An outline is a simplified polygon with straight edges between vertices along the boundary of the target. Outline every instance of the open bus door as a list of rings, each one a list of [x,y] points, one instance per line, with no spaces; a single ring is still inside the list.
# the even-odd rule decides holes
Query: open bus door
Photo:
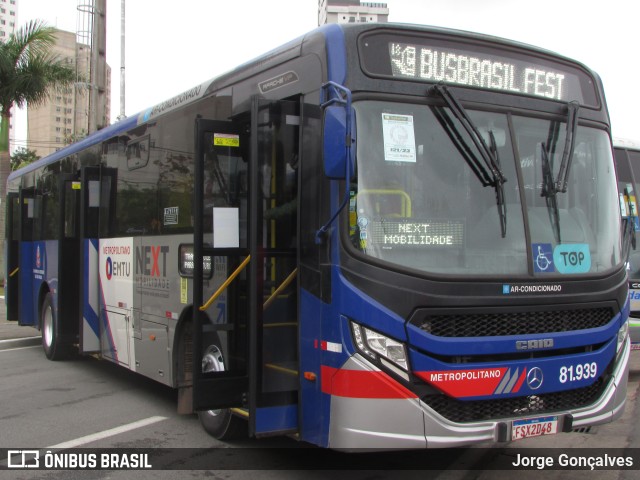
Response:
[[[207,431],[223,439],[225,429],[218,428],[220,420],[227,408],[248,418],[250,435],[261,436],[296,432],[298,427],[298,360],[297,247],[298,243],[297,210],[298,186],[297,173],[299,123],[299,104],[295,102],[266,102],[255,98],[250,119],[223,122],[198,119],[197,124],[197,147],[195,209],[194,267],[193,392],[193,403]],[[221,284],[226,295],[222,303],[215,294]],[[197,359],[202,359],[202,370],[197,368]]]

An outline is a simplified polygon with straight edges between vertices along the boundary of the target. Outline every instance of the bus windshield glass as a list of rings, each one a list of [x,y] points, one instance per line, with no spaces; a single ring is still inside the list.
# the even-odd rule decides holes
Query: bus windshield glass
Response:
[[[575,130],[573,154],[565,173],[566,191],[556,190],[567,134],[566,119],[548,120],[473,110],[464,110],[494,156],[504,181],[498,189],[490,168],[482,166],[480,151],[449,107],[378,101],[354,102],[357,121],[357,173],[352,182],[349,221],[350,238],[354,247],[368,256],[428,274],[463,274],[473,276],[512,274],[531,274],[545,278],[574,274],[581,275],[609,270],[621,262],[620,225],[617,189],[609,138],[605,131],[578,125]]]

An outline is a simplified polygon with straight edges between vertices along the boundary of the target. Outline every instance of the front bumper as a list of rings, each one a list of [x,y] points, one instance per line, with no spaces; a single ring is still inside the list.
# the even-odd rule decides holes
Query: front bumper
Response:
[[[488,442],[511,441],[512,422],[531,416],[476,422],[458,423],[450,421],[436,412],[418,398],[405,393],[391,398],[364,398],[331,394],[331,414],[329,430],[329,448],[343,450],[379,450],[456,447]],[[560,411],[551,413],[559,419],[558,432],[611,422],[622,415],[625,405],[629,363],[630,344],[627,340],[604,390],[596,402],[585,407]],[[342,370],[380,373],[379,369],[356,353],[343,365]],[[401,387],[399,391],[407,391]]]

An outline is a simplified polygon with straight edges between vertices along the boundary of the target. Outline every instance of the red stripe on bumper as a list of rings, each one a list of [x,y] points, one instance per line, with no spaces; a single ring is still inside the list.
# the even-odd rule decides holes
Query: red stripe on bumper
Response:
[[[342,397],[357,398],[386,399],[401,399],[418,398],[417,395],[400,384],[387,374],[381,371],[344,370],[326,366],[321,366],[321,382],[322,392],[328,394]]]

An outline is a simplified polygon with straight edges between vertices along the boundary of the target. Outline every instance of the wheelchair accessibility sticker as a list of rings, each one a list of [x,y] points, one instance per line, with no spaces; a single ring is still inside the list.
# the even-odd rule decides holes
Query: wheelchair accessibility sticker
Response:
[[[548,273],[555,272],[553,249],[552,245],[548,243],[533,243],[532,246],[534,272],[539,273]]]
[[[590,249],[588,244],[565,244],[554,246],[547,243],[534,243],[532,246],[534,272],[539,273],[548,273],[557,272],[563,274],[569,274],[586,273],[590,271],[591,265]]]

